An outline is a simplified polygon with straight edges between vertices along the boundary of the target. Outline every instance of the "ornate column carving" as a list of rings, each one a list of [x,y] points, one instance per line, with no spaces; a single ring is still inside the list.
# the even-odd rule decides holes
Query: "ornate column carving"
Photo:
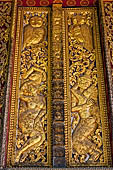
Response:
[[[53,130],[53,167],[65,167],[65,147],[64,126],[64,93],[63,86],[64,88],[63,73],[63,64],[62,45],[62,4],[53,4],[52,11],[52,108],[53,124],[52,122]],[[59,3],[59,1],[54,1],[55,3]]]

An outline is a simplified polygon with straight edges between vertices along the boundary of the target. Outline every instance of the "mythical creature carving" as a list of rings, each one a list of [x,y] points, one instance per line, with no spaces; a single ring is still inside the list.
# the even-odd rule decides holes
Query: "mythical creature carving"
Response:
[[[44,162],[46,158],[45,159],[44,154],[46,154],[46,146],[47,140],[46,142],[45,122],[47,119],[46,104],[47,78],[46,71],[47,63],[47,56],[44,56],[44,54],[45,50],[46,52],[47,42],[45,38],[46,33],[46,29],[43,25],[43,20],[41,17],[37,16],[33,16],[29,18],[29,23],[25,26],[24,30],[23,39],[23,49],[21,57],[21,77],[20,81],[19,98],[19,115],[18,122],[17,141],[16,148],[17,146],[15,162],[17,163],[28,162],[38,162],[41,158],[43,163]],[[42,58],[45,57],[46,59]]]
[[[90,14],[85,15],[87,14],[83,15],[82,14],[82,18],[81,15],[77,15],[76,17],[72,17],[72,21],[71,19],[70,24],[72,23],[72,25],[70,25],[70,29],[69,30],[71,38],[73,38],[74,41],[76,41],[76,43],[80,44],[86,48],[90,51],[93,49],[92,33],[92,31],[91,24],[92,26],[91,18]]]
[[[72,12],[73,13],[69,15],[68,19],[69,31],[68,35],[69,41],[69,50],[70,64],[69,68],[70,80],[71,105],[71,116],[72,124],[71,122],[72,130],[72,148],[73,158],[76,163],[84,163],[88,162],[89,163],[97,161],[102,158],[102,148],[101,129],[101,125],[99,109],[98,93],[97,72],[96,68],[95,51],[93,46],[92,35],[92,30],[91,13],[85,12],[81,14],[75,14]]]

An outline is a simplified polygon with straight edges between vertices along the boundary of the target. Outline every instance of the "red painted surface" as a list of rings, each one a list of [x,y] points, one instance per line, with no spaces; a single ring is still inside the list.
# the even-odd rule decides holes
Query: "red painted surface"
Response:
[[[53,4],[53,0],[18,0],[18,6],[51,6]],[[69,7],[74,6],[95,6],[97,1],[98,0],[63,0],[63,7],[68,7],[71,6]]]

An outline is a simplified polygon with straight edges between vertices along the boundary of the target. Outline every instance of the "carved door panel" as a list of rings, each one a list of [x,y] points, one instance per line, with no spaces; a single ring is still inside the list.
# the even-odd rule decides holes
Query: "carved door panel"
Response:
[[[100,45],[97,12],[97,8],[62,8],[62,4],[54,4],[52,10],[49,8],[33,7],[25,8],[18,8],[18,13],[16,33],[13,62],[11,72],[12,82],[8,88],[11,93],[9,97],[10,105],[5,104],[9,111],[5,119],[9,127],[8,131],[4,133],[4,137],[9,140],[4,141],[3,146],[5,146],[3,149],[4,153],[2,157],[3,163],[6,167],[13,166],[19,166],[24,167],[28,166],[45,167],[65,167],[88,166],[106,166],[111,165],[111,153],[108,123],[105,90],[105,86],[102,59]]]
[[[92,166],[104,166],[111,163],[109,134],[107,112],[106,98],[105,95],[104,75],[102,63],[102,59],[100,45],[98,25],[97,12],[96,8],[79,8],[77,9],[68,9],[64,10],[65,20],[65,27],[64,38],[66,34],[66,37],[64,43],[65,48],[64,53],[64,87],[65,91],[64,95],[65,107],[65,145],[66,161],[69,166],[85,166],[83,165]]]
[[[50,134],[51,130],[49,129],[51,120],[50,115],[51,117],[50,110],[50,78],[50,11],[47,7],[46,9],[42,8],[20,8],[18,11],[18,16],[16,37],[15,52],[14,69],[13,78],[12,93],[11,102],[10,121],[9,140],[8,145],[7,164],[18,165],[26,165],[49,166],[50,164],[50,156],[51,148]]]

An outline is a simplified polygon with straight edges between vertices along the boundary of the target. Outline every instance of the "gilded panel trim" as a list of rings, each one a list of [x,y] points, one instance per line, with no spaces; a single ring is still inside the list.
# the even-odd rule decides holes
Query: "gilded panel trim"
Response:
[[[111,21],[112,23],[111,17],[112,11],[111,13],[112,9],[112,6],[113,2],[103,2],[103,0],[100,0],[99,6],[100,14],[101,24],[100,24],[102,29],[101,34],[103,44],[102,44],[103,46],[103,50],[104,48],[103,52],[106,62],[107,78],[109,83],[107,83],[108,88],[109,86],[108,93],[109,101],[110,105],[109,110],[109,119],[111,132],[110,136],[111,136],[112,154],[113,152],[113,141],[112,143],[113,139],[113,90],[112,85],[113,81],[112,74],[113,70],[112,66],[113,68],[112,61],[112,43],[113,45],[112,40],[112,35],[110,29],[112,30],[112,26]],[[106,4],[109,4],[107,7]],[[108,15],[107,13],[105,12],[108,12]],[[106,26],[107,23],[107,28]],[[107,14],[107,16],[105,15]]]

